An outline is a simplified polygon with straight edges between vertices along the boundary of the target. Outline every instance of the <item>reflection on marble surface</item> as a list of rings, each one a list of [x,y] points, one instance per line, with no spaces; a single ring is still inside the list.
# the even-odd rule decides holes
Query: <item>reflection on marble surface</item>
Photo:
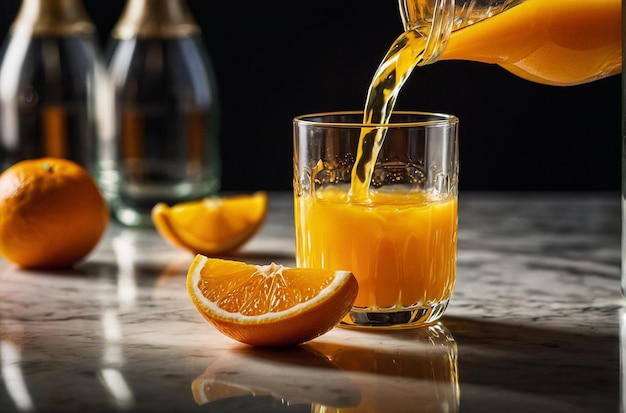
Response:
[[[241,407],[243,403],[256,404],[254,397],[271,395],[285,406],[310,405],[311,411],[322,413],[384,411],[398,413],[415,411],[416,406],[420,406],[420,412],[457,412],[459,404],[456,343],[448,330],[439,323],[422,329],[379,333],[336,330],[331,337],[322,338],[293,349],[258,349],[246,347],[226,353],[211,364],[203,374],[194,380],[192,387],[195,400],[200,404],[225,402],[236,403]]]
[[[450,307],[437,327],[393,332],[375,332],[338,328],[297,348],[272,351],[251,348],[226,338],[210,326],[195,309],[185,290],[185,273],[194,256],[168,246],[153,230],[130,230],[111,225],[105,238],[88,260],[67,271],[22,271],[0,261],[0,412],[284,412],[362,412],[412,411],[470,413],[475,412],[602,413],[620,410],[620,317],[624,301],[620,293],[620,194],[464,194],[460,199],[460,217],[458,281]],[[270,215],[261,233],[232,258],[263,264],[273,261],[286,265],[294,265],[291,194],[270,194]],[[234,397],[221,398],[221,392],[229,392]]]
[[[213,403],[218,404],[226,399],[238,397],[245,401],[247,396],[260,397],[269,395],[281,401],[285,405],[308,404],[319,404],[333,406],[354,406],[359,404],[361,396],[359,390],[349,377],[328,360],[324,355],[317,352],[306,344],[298,347],[279,349],[267,349],[248,347],[237,348],[225,353],[212,362],[203,373],[192,382],[192,390],[195,401],[199,404]],[[251,403],[256,402],[250,398]]]

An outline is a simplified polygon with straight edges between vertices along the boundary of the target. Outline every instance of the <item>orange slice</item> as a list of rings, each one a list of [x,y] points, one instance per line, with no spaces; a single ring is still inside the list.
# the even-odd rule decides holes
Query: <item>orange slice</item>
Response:
[[[239,248],[253,237],[261,227],[265,220],[267,213],[267,194],[262,190],[250,195],[238,195],[227,197],[216,197],[180,203],[170,207],[164,203],[158,203],[153,207],[151,215],[155,227],[161,236],[172,245],[196,254],[213,255],[230,252]]]
[[[187,275],[187,290],[194,304],[203,317],[225,335],[240,342],[256,346],[282,346],[293,345],[308,341],[330,331],[349,312],[356,298],[359,286],[352,272],[317,269],[291,268],[273,263],[266,265],[254,265],[236,261],[212,258],[198,254],[190,265]]]

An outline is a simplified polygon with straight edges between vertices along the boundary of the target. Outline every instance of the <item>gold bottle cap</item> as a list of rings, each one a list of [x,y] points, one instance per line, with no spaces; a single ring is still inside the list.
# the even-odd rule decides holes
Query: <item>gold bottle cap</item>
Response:
[[[112,31],[111,37],[117,39],[128,39],[136,37],[147,38],[179,38],[192,36],[200,33],[200,28],[187,6],[184,0],[128,0],[122,15]]]
[[[90,36],[96,33],[95,26],[83,6],[82,0],[23,0],[22,4],[14,21],[10,29],[11,35],[24,34],[35,36],[77,36],[86,35]]]

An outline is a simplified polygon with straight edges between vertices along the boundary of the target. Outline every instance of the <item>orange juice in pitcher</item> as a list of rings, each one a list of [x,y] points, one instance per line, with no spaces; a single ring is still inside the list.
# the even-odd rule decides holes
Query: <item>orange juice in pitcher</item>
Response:
[[[522,78],[541,83],[564,86],[586,83],[621,72],[622,39],[621,20],[621,0],[472,0],[456,1],[400,0],[400,8],[408,42],[413,50],[418,50],[417,42],[409,39],[411,33],[416,34],[428,43],[424,57],[414,62],[413,66],[428,64],[438,60],[451,59],[467,60],[498,64]],[[431,17],[441,24],[430,25],[423,23]]]

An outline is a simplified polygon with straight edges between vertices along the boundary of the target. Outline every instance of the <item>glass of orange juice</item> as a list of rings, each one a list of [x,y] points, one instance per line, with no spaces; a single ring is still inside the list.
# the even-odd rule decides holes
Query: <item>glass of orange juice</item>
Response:
[[[353,308],[340,324],[348,326],[397,328],[418,326],[430,323],[441,317],[448,305],[456,281],[458,173],[458,118],[453,115],[421,112],[393,112],[386,124],[364,123],[362,111],[309,114],[294,118],[294,200],[297,266],[350,270],[359,282],[359,292]]]

